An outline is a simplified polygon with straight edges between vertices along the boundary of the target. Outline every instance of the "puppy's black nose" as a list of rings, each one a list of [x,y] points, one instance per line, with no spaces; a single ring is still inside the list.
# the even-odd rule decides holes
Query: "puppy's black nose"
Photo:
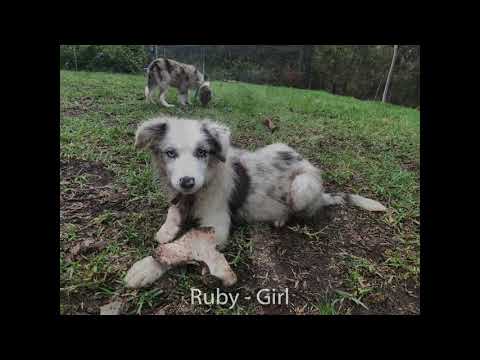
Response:
[[[195,184],[195,179],[192,177],[182,177],[180,180],[180,186],[184,189],[191,189]]]

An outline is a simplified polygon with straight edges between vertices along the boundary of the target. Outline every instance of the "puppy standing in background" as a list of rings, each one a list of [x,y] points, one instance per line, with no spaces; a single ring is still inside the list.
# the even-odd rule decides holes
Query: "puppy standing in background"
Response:
[[[267,222],[281,228],[291,217],[314,218],[324,207],[347,203],[371,211],[386,211],[385,207],[378,202],[358,195],[339,193],[326,193],[322,184],[321,171],[286,144],[272,144],[253,152],[230,146],[230,129],[223,125],[207,120],[200,121],[165,117],[153,119],[140,125],[137,131],[135,144],[137,148],[150,150],[159,175],[167,183],[172,195],[185,199],[170,206],[165,222],[154,237],[161,244],[157,252],[169,255],[175,261],[158,261],[151,256],[135,263],[126,275],[127,286],[134,288],[145,286],[155,281],[172,266],[179,264],[182,259],[195,256],[211,260],[211,274],[222,279],[225,285],[231,285],[237,280],[229,269],[225,260],[213,251],[212,245],[221,251],[227,245],[232,219],[241,219],[248,222]],[[209,242],[184,238],[174,241],[180,233],[184,222],[189,218],[202,227],[213,228],[213,239]],[[185,248],[184,243],[189,242],[190,249]],[[192,254],[185,255],[186,250]]]
[[[166,107],[173,107],[174,105],[168,104],[165,99],[166,94],[170,86],[176,87],[179,93],[178,97],[181,105],[190,104],[188,100],[188,93],[190,89],[198,89],[200,100],[203,106],[207,105],[211,98],[210,82],[206,81],[204,75],[196,69],[194,65],[185,64],[166,58],[158,58],[151,63],[147,69],[147,84],[145,87],[145,92],[146,102],[151,102],[154,89],[159,88],[160,94],[160,103]]]

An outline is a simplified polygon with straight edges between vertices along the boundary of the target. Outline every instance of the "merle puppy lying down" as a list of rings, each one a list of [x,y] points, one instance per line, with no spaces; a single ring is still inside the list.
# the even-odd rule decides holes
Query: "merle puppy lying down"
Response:
[[[282,227],[292,216],[308,218],[314,217],[323,207],[346,203],[358,206],[369,211],[386,211],[385,207],[377,201],[351,194],[337,193],[325,193],[322,183],[321,171],[286,144],[272,144],[252,152],[231,146],[229,129],[224,125],[208,120],[201,121],[168,117],[160,117],[145,122],[137,128],[135,146],[141,149],[149,149],[160,176],[166,182],[174,197],[165,222],[154,236],[160,244],[154,254],[135,263],[127,273],[125,280],[128,287],[137,288],[151,284],[173,266],[193,260],[205,262],[212,274],[222,280],[225,287],[234,284],[237,279],[221,252],[227,244],[232,219],[237,218],[248,222],[259,221],[272,223],[275,227]],[[200,225],[175,240],[180,234],[184,223],[193,220]]]

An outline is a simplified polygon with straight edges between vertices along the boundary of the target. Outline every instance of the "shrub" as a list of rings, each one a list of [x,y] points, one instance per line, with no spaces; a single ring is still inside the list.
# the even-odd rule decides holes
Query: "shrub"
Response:
[[[60,60],[62,68],[71,70],[75,68],[75,51],[76,53],[78,70],[97,71],[106,71],[128,73],[134,73],[141,72],[144,66],[148,61],[147,54],[142,45],[78,45],[76,46],[61,46],[60,51]]]

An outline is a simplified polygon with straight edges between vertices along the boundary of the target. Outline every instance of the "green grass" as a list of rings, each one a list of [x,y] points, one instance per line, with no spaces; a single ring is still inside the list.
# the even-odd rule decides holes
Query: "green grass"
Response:
[[[62,313],[80,311],[77,306],[85,291],[90,295],[89,301],[106,302],[115,293],[122,292],[121,278],[132,262],[149,253],[154,246],[152,235],[163,219],[168,203],[154,176],[148,153],[133,150],[134,132],[139,123],[151,117],[163,114],[194,118],[211,118],[226,124],[232,129],[234,141],[249,149],[277,142],[284,142],[294,147],[308,159],[325,170],[325,182],[339,189],[375,198],[387,205],[390,211],[379,216],[379,221],[394,232],[399,245],[387,252],[379,267],[405,279],[412,278],[419,282],[419,206],[420,184],[419,129],[420,115],[418,111],[403,107],[375,102],[361,101],[349,97],[335,96],[325,92],[237,83],[212,82],[214,96],[211,105],[204,109],[198,105],[179,109],[175,91],[170,91],[166,100],[177,106],[172,109],[164,109],[155,104],[145,104],[143,100],[144,76],[130,75],[61,71],[61,138],[61,158],[101,162],[115,174],[112,183],[113,190],[125,192],[126,202],[147,204],[149,210],[130,213],[120,218],[109,210],[96,214],[90,221],[97,237],[110,236],[116,238],[116,246],[108,246],[99,253],[89,254],[69,263],[64,260],[67,245],[78,238],[81,226],[71,223],[62,225],[61,238],[63,250],[61,260]],[[128,292],[129,313],[143,313],[166,300],[164,292]],[[359,279],[375,271],[362,261],[344,261],[350,275],[344,280],[353,294],[362,297],[367,296],[358,286]],[[235,265],[240,264],[251,255],[251,247],[241,230],[233,236],[239,241],[232,254],[227,253],[227,258]],[[89,188],[88,178],[80,174],[67,183],[61,183],[61,193]],[[262,123],[265,117],[271,117],[279,129],[271,134]],[[187,297],[190,275],[186,274],[179,291]],[[328,304],[321,307],[320,313],[335,313],[335,308]],[[226,313],[248,313],[248,309],[241,308]],[[209,313],[224,313],[223,309],[209,309]]]

